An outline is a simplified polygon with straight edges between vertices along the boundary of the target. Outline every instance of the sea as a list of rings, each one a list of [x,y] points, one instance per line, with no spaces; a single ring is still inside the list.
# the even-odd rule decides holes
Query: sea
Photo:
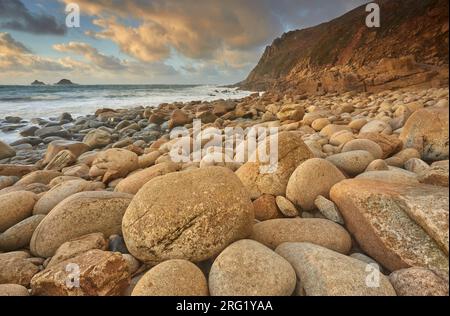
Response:
[[[50,118],[58,117],[61,113],[68,112],[75,118],[81,116],[94,113],[98,108],[131,108],[139,106],[157,106],[162,103],[185,102],[197,100],[204,101],[211,101],[219,99],[236,99],[248,96],[252,92],[214,85],[56,85],[34,86],[10,86],[0,86],[0,121],[8,116],[17,116],[28,121],[33,118]],[[18,131],[6,132],[0,131],[0,140],[11,142],[18,138]]]

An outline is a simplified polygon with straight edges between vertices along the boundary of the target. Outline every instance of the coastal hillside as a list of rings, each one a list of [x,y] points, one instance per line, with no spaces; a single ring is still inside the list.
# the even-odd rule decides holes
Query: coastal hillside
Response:
[[[440,86],[448,84],[448,60],[449,56],[448,43],[448,0],[426,0],[422,1],[410,0],[395,1],[391,0],[374,1],[380,5],[381,24],[379,28],[367,28],[365,21],[368,14],[363,5],[334,20],[306,29],[288,32],[284,34],[267,47],[258,64],[244,81],[239,84],[242,89],[257,90],[277,89],[279,91],[301,94],[353,91],[375,91],[412,86]]]

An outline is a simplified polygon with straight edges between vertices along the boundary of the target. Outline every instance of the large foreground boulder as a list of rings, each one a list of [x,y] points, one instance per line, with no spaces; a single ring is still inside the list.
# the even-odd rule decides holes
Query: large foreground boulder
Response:
[[[115,234],[121,234],[121,228],[122,218],[132,198],[130,194],[100,191],[98,192],[83,192],[73,195],[59,203],[44,219],[37,227],[32,237],[30,244],[30,249],[33,254],[42,257],[48,257],[53,256],[58,247],[67,241],[87,234],[100,232],[107,236]]]
[[[344,218],[347,228],[354,236],[364,251],[391,271],[416,266],[439,269],[448,269],[449,219],[449,196],[447,188],[420,184],[401,184],[362,179],[355,179],[351,180],[345,180],[335,185],[331,191],[331,198],[336,203]]]
[[[203,261],[216,255],[229,244],[236,240],[244,238],[250,234],[254,218],[253,206],[247,192],[235,174],[228,169],[220,167],[208,167],[195,170],[173,173],[158,177],[148,182],[134,197],[127,210],[123,219],[122,230],[127,247],[134,256],[147,263],[157,263],[170,259],[184,259],[196,262]]]

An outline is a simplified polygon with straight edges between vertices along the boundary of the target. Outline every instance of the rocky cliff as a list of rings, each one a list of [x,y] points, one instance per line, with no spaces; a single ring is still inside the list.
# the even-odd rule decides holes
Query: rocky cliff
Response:
[[[298,94],[322,94],[328,92],[361,91],[378,91],[410,86],[442,86],[448,84],[448,32],[449,28],[448,13],[449,2],[445,0],[381,0],[375,2],[380,5],[381,23],[380,28],[370,28],[366,26],[366,18],[369,13],[365,11],[365,5],[357,8],[334,20],[306,29],[288,32],[268,46],[258,64],[244,81],[238,85],[244,89],[257,90],[276,89],[283,92]]]

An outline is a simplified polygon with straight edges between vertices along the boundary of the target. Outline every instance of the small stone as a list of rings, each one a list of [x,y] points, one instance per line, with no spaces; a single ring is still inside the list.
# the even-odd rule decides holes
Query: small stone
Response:
[[[284,216],[289,217],[295,217],[299,216],[299,213],[297,209],[294,204],[284,197],[282,196],[277,196],[276,199],[276,203],[280,211]]]
[[[311,123],[311,127],[317,131],[321,131],[324,127],[332,123],[326,118],[319,118],[315,120],[314,120],[312,124]]]
[[[375,159],[377,160],[373,160],[367,167],[365,171],[365,172],[374,171],[385,171],[389,170],[389,167],[387,163],[382,159]]]
[[[373,180],[391,183],[406,184],[419,184],[418,176],[414,173],[401,169],[397,168],[389,167],[389,170],[383,171],[385,170],[377,171],[367,171],[357,176],[355,179],[362,179]]]
[[[375,133],[360,133],[358,136],[359,139],[368,139],[373,141],[379,145],[383,151],[383,159],[388,157],[396,153],[401,150],[403,145],[402,141],[398,139],[398,137],[394,135],[390,135]]]
[[[406,123],[399,138],[403,141],[405,148],[415,148],[420,154],[422,159],[426,161],[432,161],[448,159],[449,155],[449,108],[438,108],[434,107],[419,110],[413,113]]]
[[[74,194],[85,191],[94,191],[97,189],[103,189],[104,187],[103,183],[99,182],[91,182],[81,179],[75,180],[65,181],[52,187],[49,191],[45,192],[35,204],[33,210],[33,214],[48,214],[55,206],[68,197]]]
[[[427,170],[430,166],[424,161],[418,158],[411,158],[405,162],[404,166],[406,170],[419,174]]]
[[[128,254],[129,252],[127,248],[124,240],[122,236],[116,235],[111,235],[108,240],[108,250],[114,252],[119,252],[123,254]]]
[[[315,199],[314,203],[322,215],[323,215],[328,219],[334,222],[339,224],[344,225],[344,221],[338,209],[334,203],[326,198],[320,195]]]
[[[264,194],[261,196],[253,202],[254,209],[255,213],[255,218],[260,221],[263,221],[276,218],[282,217],[280,212],[278,209],[276,201],[274,196],[272,195]]]

